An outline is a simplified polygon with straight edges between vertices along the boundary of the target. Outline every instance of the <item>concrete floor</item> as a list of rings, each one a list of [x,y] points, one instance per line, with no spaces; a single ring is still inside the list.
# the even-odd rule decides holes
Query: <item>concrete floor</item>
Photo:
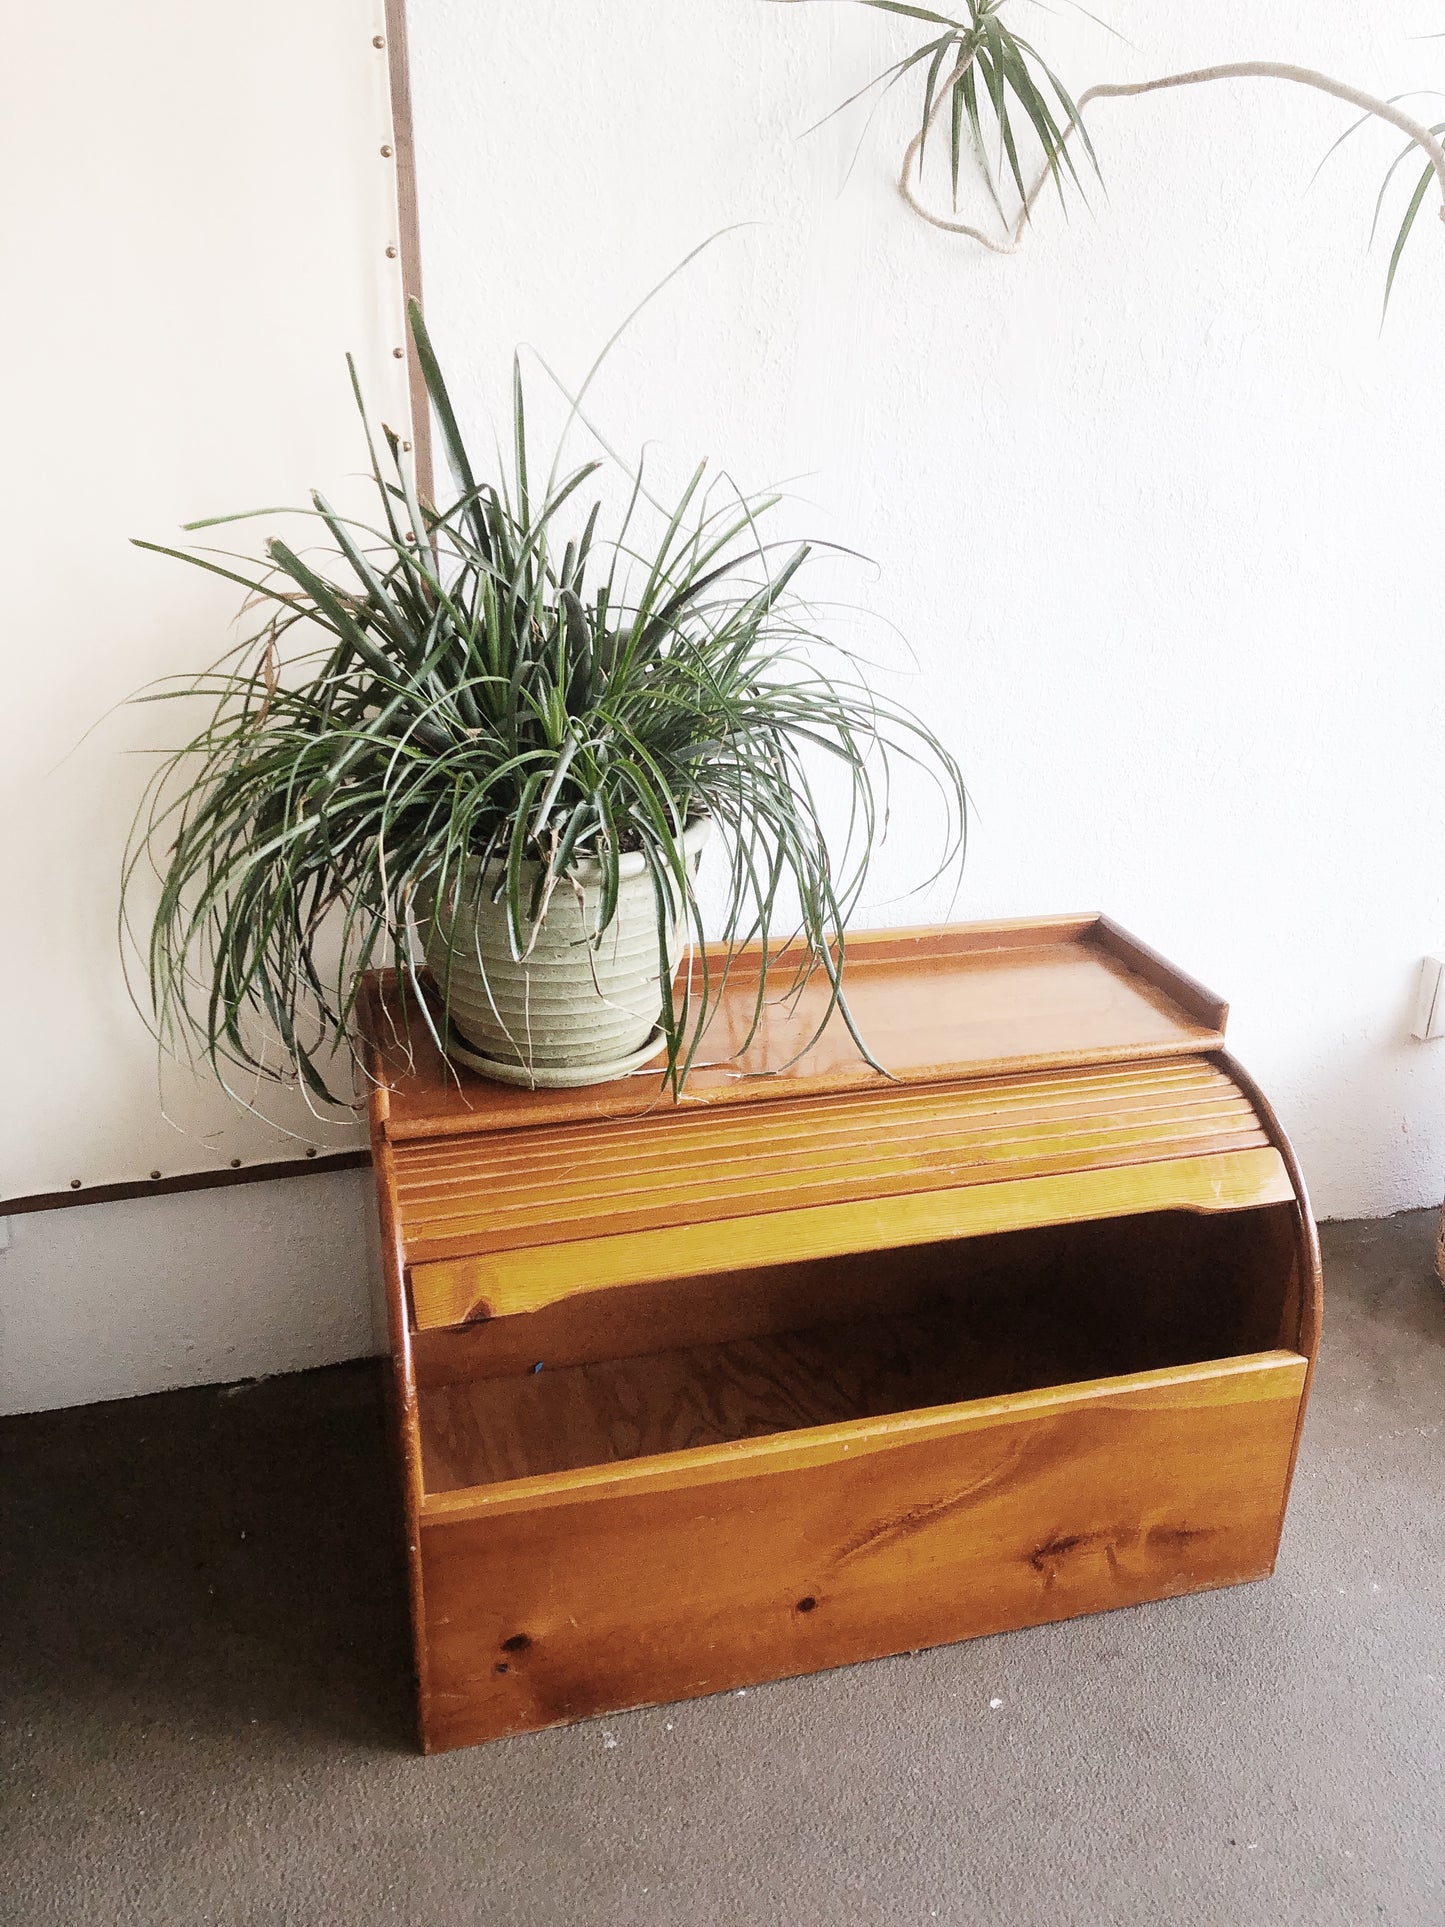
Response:
[[[1278,1574],[1271,1583],[1081,1621],[422,1760],[408,1749],[405,1628],[385,1477],[374,1365],[5,1421],[0,1641],[5,1655],[0,1771],[0,1919],[9,1927],[174,1923],[467,1926],[895,1927],[917,1922],[1071,1926],[1445,1923],[1445,1300],[1431,1273],[1432,1215],[1326,1228],[1327,1335]]]

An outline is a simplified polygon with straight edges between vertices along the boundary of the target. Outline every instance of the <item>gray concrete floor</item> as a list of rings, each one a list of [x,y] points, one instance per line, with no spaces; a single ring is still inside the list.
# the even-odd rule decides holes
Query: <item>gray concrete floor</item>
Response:
[[[424,1761],[408,1749],[404,1610],[388,1505],[374,1365],[5,1421],[0,1640],[5,1658],[0,1770],[0,1918],[9,1926],[249,1923],[653,1927],[898,1927],[904,1923],[1035,1924],[1445,1923],[1445,1300],[1431,1274],[1432,1215],[1326,1228],[1327,1334],[1279,1568],[1271,1582],[616,1718]]]

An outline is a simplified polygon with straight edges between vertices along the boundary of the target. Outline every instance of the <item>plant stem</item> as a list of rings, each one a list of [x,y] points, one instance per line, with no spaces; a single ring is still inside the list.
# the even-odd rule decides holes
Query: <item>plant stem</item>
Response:
[[[1103,83],[1087,89],[1078,99],[1079,114],[1095,99],[1133,97],[1169,89],[1231,79],[1266,78],[1302,85],[1353,105],[1401,130],[1426,154],[1440,184],[1442,200],[1440,219],[1445,222],[1445,149],[1428,128],[1390,103],[1314,70],[1292,64],[1249,61],[1212,66],[1134,83]],[[899,190],[908,205],[927,222],[944,231],[966,235],[999,255],[1019,252],[1037,200],[1053,175],[1047,164],[1024,201],[1012,231],[1000,238],[972,225],[931,211],[915,193],[910,177],[925,138],[949,96],[950,88],[971,62],[971,54],[961,61],[925,123],[907,146],[899,178]],[[1064,129],[1061,146],[1078,127],[1077,114]]]

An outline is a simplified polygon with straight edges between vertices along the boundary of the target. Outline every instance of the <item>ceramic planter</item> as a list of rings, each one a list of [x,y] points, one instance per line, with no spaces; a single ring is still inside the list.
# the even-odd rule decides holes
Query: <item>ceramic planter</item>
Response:
[[[664,998],[654,883],[642,853],[622,855],[617,913],[599,939],[593,936],[603,880],[599,864],[580,862],[555,888],[525,959],[513,957],[504,903],[491,901],[501,866],[488,865],[488,885],[477,899],[477,870],[469,871],[463,891],[429,920],[424,933],[427,962],[447,998],[451,1035],[447,1050],[456,1060],[501,1081],[541,1089],[606,1082],[643,1066],[665,1048],[660,1022]],[[687,930],[677,903],[668,937],[669,978],[681,962]],[[694,870],[710,826],[699,818],[685,832],[684,849]]]

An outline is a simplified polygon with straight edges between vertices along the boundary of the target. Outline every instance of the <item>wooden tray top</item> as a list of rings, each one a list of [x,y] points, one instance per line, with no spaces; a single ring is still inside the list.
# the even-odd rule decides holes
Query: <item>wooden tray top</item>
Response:
[[[911,1085],[1188,1055],[1220,1047],[1228,1006],[1101,915],[858,933],[847,940],[845,987],[855,1021],[873,1053],[895,1081]],[[369,987],[364,1023],[381,1085],[382,1128],[395,1141],[640,1115],[671,1100],[655,1067],[613,1083],[575,1090],[530,1092],[489,1082],[444,1060],[415,1008],[408,1014],[391,978],[376,978]],[[781,964],[757,1033],[743,1052],[757,986],[757,952],[741,952],[714,1010],[680,1105],[687,1107],[756,1102],[889,1087],[859,1052],[836,1012],[815,1044],[799,1055],[827,1002],[827,986],[820,972],[799,998],[787,997],[790,972]],[[712,967],[719,967],[721,952],[710,948]]]

